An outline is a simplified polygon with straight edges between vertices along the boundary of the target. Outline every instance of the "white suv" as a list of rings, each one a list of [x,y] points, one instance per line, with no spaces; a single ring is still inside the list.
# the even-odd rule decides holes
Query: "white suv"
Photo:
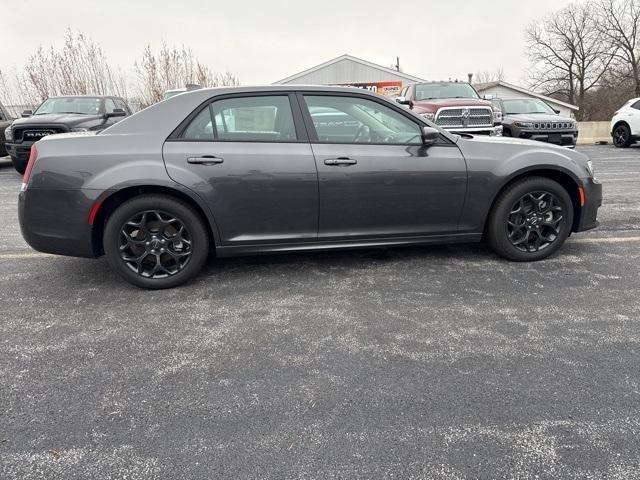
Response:
[[[610,129],[614,146],[620,148],[626,148],[640,139],[640,98],[634,98],[625,103],[614,115],[611,121],[611,127]]]

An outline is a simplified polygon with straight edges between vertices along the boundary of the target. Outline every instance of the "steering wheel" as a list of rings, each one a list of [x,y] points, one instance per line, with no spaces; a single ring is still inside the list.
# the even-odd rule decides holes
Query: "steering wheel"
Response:
[[[358,140],[366,135],[369,136],[370,134],[370,129],[367,125],[363,124],[358,128],[354,138],[354,143],[358,143]]]

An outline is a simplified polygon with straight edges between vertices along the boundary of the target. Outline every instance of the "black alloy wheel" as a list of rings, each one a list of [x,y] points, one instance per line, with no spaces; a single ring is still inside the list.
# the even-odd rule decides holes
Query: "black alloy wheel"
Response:
[[[139,287],[153,289],[171,288],[181,284],[195,276],[205,264],[209,251],[209,236],[203,219],[186,203],[170,196],[154,194],[135,197],[123,203],[111,214],[105,224],[103,242],[105,254],[112,268],[129,282]]]
[[[532,176],[510,183],[497,198],[488,219],[486,231],[488,241],[495,252],[502,257],[515,261],[536,261],[550,256],[561,247],[570,233],[573,225],[574,207],[569,194],[563,186],[549,178]]]
[[[119,249],[121,258],[131,270],[145,278],[164,278],[179,273],[188,263],[192,254],[191,245],[191,235],[183,223],[174,216],[160,210],[149,210],[134,215],[121,227]]]
[[[538,191],[525,194],[513,206],[507,221],[508,239],[514,247],[523,252],[538,252],[548,247],[559,238],[561,229],[565,228],[563,208],[558,200],[551,192]]]
[[[615,147],[620,148],[626,148],[630,146],[632,142],[630,129],[626,124],[622,124],[617,126],[616,126],[613,132],[613,142]]]

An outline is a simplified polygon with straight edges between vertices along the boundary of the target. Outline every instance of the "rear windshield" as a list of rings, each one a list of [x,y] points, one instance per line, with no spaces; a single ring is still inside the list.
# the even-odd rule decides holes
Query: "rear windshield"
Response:
[[[44,101],[36,111],[34,115],[38,115],[54,113],[66,113],[77,114],[96,115],[100,113],[102,99],[98,97],[61,97],[59,98],[51,98]]]

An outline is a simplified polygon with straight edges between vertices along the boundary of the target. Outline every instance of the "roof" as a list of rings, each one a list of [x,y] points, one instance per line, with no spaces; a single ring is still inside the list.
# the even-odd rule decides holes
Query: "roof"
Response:
[[[516,85],[514,85],[504,81],[494,81],[494,82],[475,84],[475,88],[479,91],[481,91],[500,86],[511,89],[529,96],[532,96],[543,100],[547,102],[551,102],[563,106],[572,110],[578,111],[579,107],[575,105],[567,103],[551,97],[543,95]]]
[[[424,82],[423,79],[386,67],[353,56],[348,54],[343,54],[343,55],[293,75],[274,82],[276,84],[291,82],[301,77],[325,68],[336,63],[346,60],[361,64],[371,68],[377,69],[396,76],[404,78],[412,82]]]

